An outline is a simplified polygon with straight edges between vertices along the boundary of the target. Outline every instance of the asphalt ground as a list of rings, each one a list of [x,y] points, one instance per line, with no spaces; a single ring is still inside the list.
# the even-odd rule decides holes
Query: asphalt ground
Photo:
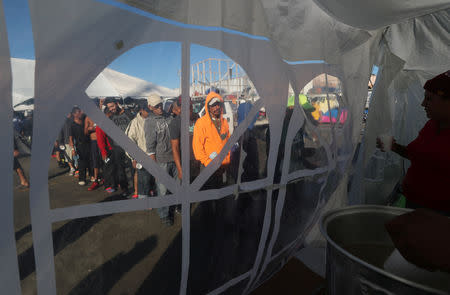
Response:
[[[181,224],[181,215],[175,213],[174,226],[167,226],[162,224],[155,209],[68,220],[52,224],[57,294],[177,294],[180,288],[182,247]],[[204,294],[213,290],[229,280],[251,269],[257,252],[264,215],[266,190],[262,190],[240,195],[237,202],[232,195],[220,201],[210,201],[192,205],[190,231],[191,235],[190,254],[190,265],[187,294]],[[22,294],[36,294],[36,282],[32,236],[29,209],[29,190],[19,187],[18,178],[14,172],[14,212],[17,248],[22,290]],[[68,169],[60,169],[55,160],[51,157],[48,184],[51,208],[59,208],[77,205],[112,201],[125,199],[119,193],[109,194],[102,187],[94,191],[87,191],[88,186],[79,186],[75,177],[68,175]],[[259,169],[258,176],[263,177],[265,166],[265,146],[263,132],[257,138]],[[293,226],[284,232],[280,232],[281,237],[291,237],[295,232],[295,227],[302,223],[295,214],[291,214],[282,221]],[[239,294],[245,287],[245,281],[228,290],[226,294]],[[293,208],[300,205],[296,198],[286,198],[287,206]],[[29,170],[29,157],[19,159],[27,175]],[[303,267],[298,274],[306,279],[313,274]],[[298,192],[303,189],[304,184],[300,182],[291,189]],[[311,294],[301,292],[308,290],[302,282],[302,286],[296,294]],[[324,155],[311,155],[310,163]],[[319,189],[318,185],[308,189],[311,193]],[[233,211],[229,217],[224,213],[229,211]],[[312,145],[305,142],[305,146]]]
[[[175,214],[174,226],[167,226],[162,224],[155,209],[68,220],[52,224],[57,294],[177,294],[180,288],[181,268],[181,214]],[[221,211],[225,204],[211,201],[200,204],[193,204],[191,212],[191,239],[190,272],[188,288],[188,294],[204,294],[220,286],[230,279],[250,269],[254,260],[253,253],[248,257],[249,249],[257,249],[260,229],[256,227],[248,232],[244,229],[249,227],[230,228],[217,221],[217,211]],[[22,291],[23,294],[36,294],[36,283],[33,246],[29,210],[29,191],[16,185],[14,190],[16,239]],[[76,178],[57,167],[55,159],[51,159],[49,186],[50,203],[52,208],[59,208],[73,205],[113,201],[125,199],[119,193],[109,194],[101,188],[94,191],[87,191],[88,186],[79,186]],[[27,172],[27,159],[23,157],[20,162]],[[251,204],[263,205],[264,202],[252,201]],[[264,212],[264,207],[258,208],[257,212]],[[235,203],[231,195],[227,200]],[[219,245],[215,242],[224,240]],[[14,182],[18,184],[17,175]],[[235,262],[229,266],[230,260]]]

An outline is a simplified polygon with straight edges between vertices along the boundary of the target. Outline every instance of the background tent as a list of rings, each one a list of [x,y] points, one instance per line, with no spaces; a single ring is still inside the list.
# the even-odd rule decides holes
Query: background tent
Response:
[[[380,155],[375,149],[375,136],[391,131],[400,143],[406,143],[416,136],[425,119],[419,108],[425,80],[450,69],[450,2],[442,0],[397,2],[388,1],[355,3],[345,0],[304,0],[300,1],[270,0],[241,1],[203,0],[137,1],[42,0],[29,1],[36,55],[35,88],[36,105],[31,173],[30,207],[38,294],[56,294],[56,280],[69,281],[64,269],[55,267],[52,224],[70,219],[89,218],[182,204],[182,227],[180,231],[180,251],[155,264],[167,268],[163,275],[150,273],[151,292],[160,293],[248,293],[275,273],[293,255],[312,258],[308,261],[317,272],[323,271],[324,242],[317,230],[317,223],[324,211],[350,204],[385,203],[387,197],[409,163],[389,154]],[[187,168],[182,184],[168,176],[89,102],[85,90],[110,63],[127,51],[142,44],[163,41],[180,42],[182,50],[181,93],[186,106],[189,95],[190,45],[196,44],[221,50],[245,70],[261,98],[254,105],[215,160],[191,183]],[[52,209],[49,203],[48,182],[48,156],[66,113],[74,103],[78,105],[120,145],[174,194],[167,198],[150,198],[142,202],[129,200]],[[254,226],[254,244],[237,252],[238,258],[216,243],[222,264],[212,261],[209,267],[197,268],[210,257],[191,244],[209,239],[208,235],[192,234],[190,210],[191,203],[206,203],[218,200],[240,200],[247,195],[250,204],[262,204],[262,215],[240,214],[236,221]],[[266,111],[271,131],[258,139],[269,137],[267,148],[267,172],[263,178],[250,181],[237,177],[237,182],[224,188],[201,191],[202,186],[220,165],[225,156],[245,134],[253,118],[263,106]],[[341,128],[333,128],[325,135],[306,117],[298,104],[288,116],[285,108],[290,85],[296,96],[311,79],[323,72],[338,77],[342,84],[342,100],[338,103],[348,111],[348,118]],[[0,208],[3,264],[0,268],[0,278],[5,294],[20,294],[20,278],[17,263],[12,209],[11,166],[5,165],[0,170],[5,191]],[[2,103],[1,138],[12,138],[10,109],[11,83],[10,64],[7,37],[0,42],[0,60]],[[321,153],[315,168],[310,170],[295,153],[304,133],[310,134]],[[367,86],[374,63],[380,68],[373,92],[365,134],[361,137],[363,111],[367,96]],[[82,281],[89,287],[104,288],[105,266]],[[125,85],[114,84],[115,79],[108,70],[103,76],[118,93],[126,93]],[[3,163],[10,163],[12,144],[6,143],[0,147]],[[181,140],[184,154],[189,155],[188,135]],[[188,128],[188,115],[186,107],[182,117],[182,126]],[[236,234],[222,240],[235,247]],[[118,239],[127,240],[126,233],[118,232]],[[136,82],[139,90],[146,91],[146,87]],[[8,36],[2,24],[0,34]],[[70,72],[70,79],[60,73]],[[119,274],[115,272],[109,277],[118,278]],[[245,264],[245,269],[234,268]],[[122,250],[117,257],[126,255]],[[0,10],[0,22],[4,21]]]
[[[167,97],[179,95],[177,91],[125,74],[113,70],[106,67],[92,82],[86,90],[88,97],[122,97],[124,98],[128,96],[133,97],[146,97],[151,93],[156,93],[161,96]],[[15,58],[11,58],[11,65],[13,81],[13,105],[15,106],[34,96],[34,78],[35,64],[34,60]],[[14,110],[24,110],[24,106],[17,109]]]

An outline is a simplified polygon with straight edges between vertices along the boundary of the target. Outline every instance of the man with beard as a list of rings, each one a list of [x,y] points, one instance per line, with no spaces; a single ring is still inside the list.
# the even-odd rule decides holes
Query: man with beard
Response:
[[[203,168],[207,166],[220,152],[225,145],[230,136],[228,122],[223,116],[223,100],[221,96],[214,92],[210,92],[207,97],[205,103],[205,108],[206,114],[197,121],[194,128],[192,145],[195,158],[200,161]],[[223,187],[226,181],[226,171],[230,161],[230,154],[229,152],[222,162],[221,166],[213,175],[205,185],[204,188],[218,188]]]
[[[106,164],[104,173],[106,178],[113,180],[112,186],[105,189],[112,192],[116,190],[119,185],[121,189],[123,198],[129,195],[128,186],[128,181],[126,173],[126,169],[129,164],[124,150],[116,142],[109,138],[111,149],[106,157],[103,154],[102,157]],[[125,133],[126,130],[131,120],[131,115],[119,106],[115,100],[111,98],[107,98],[104,103],[110,114],[110,119]]]

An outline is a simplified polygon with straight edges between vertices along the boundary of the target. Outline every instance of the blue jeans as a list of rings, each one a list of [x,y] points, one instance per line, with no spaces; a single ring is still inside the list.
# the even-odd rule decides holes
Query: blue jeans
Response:
[[[151,180],[152,176],[151,175],[148,171],[143,168],[141,169],[137,169],[138,183],[138,194],[139,198],[144,198],[149,196],[149,192],[151,188]]]
[[[170,162],[164,163],[158,163],[161,168],[167,173],[174,178],[178,178],[178,172],[174,161]],[[161,219],[166,220],[172,219],[173,217],[173,208],[165,207],[161,207],[163,208],[158,208],[157,211]],[[167,189],[163,184],[158,181],[156,181],[157,195],[160,196],[164,196],[166,195],[168,190]]]

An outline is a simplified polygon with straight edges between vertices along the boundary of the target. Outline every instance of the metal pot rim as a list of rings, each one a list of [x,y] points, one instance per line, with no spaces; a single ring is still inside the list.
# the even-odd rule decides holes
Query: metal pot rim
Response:
[[[329,222],[333,219],[340,216],[347,215],[350,213],[380,212],[387,213],[400,213],[398,215],[413,211],[412,209],[375,205],[355,205],[331,210],[325,213],[320,219],[319,227],[322,234],[325,237],[326,241],[339,251],[355,262],[362,265],[371,270],[402,283],[427,292],[431,292],[437,294],[447,295],[449,294],[441,290],[437,289],[411,281],[388,272],[364,261],[353,255],[340,246],[330,238],[326,230]]]

